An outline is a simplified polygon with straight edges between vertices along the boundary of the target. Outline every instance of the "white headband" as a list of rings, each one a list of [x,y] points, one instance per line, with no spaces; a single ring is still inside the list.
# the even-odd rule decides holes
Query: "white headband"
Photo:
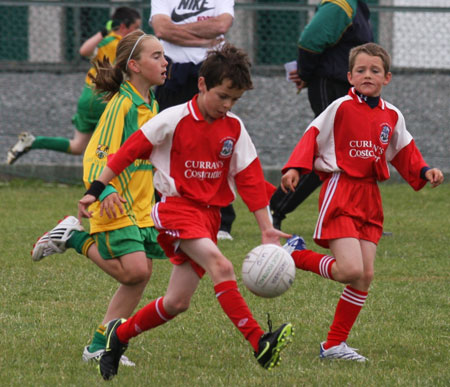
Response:
[[[126,63],[126,71],[128,67],[128,64],[133,54],[136,47],[140,41],[144,36],[146,36],[145,32],[144,34],[139,37],[135,43],[131,51]]]

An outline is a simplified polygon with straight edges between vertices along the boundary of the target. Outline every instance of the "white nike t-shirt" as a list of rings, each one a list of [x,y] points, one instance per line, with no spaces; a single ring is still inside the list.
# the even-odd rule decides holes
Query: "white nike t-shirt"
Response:
[[[154,15],[162,14],[170,17],[173,23],[178,24],[182,24],[191,23],[218,16],[222,14],[227,13],[234,17],[234,0],[151,0],[151,9],[150,22]],[[181,63],[192,62],[196,64],[200,62],[204,59],[209,48],[203,47],[189,47],[179,46],[163,40],[161,40],[166,55],[170,57],[175,63]]]

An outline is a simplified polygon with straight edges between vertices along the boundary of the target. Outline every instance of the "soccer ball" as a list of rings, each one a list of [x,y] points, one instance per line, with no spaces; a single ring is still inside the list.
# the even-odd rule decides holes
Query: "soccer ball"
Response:
[[[256,247],[249,252],[244,260],[242,268],[242,278],[245,285],[251,292],[260,297],[271,298],[279,296],[288,290],[294,281],[296,268],[293,260],[289,253],[281,247],[274,244],[264,244]]]

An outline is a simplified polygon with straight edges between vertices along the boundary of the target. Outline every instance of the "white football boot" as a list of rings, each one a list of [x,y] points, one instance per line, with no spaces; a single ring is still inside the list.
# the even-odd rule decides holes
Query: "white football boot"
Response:
[[[51,230],[40,237],[34,245],[31,253],[33,261],[38,261],[50,255],[58,253],[63,253],[67,250],[65,245],[74,230],[80,231],[84,230],[78,219],[73,216],[67,216],[62,220]]]
[[[7,156],[7,164],[11,165],[21,156],[26,153],[30,150],[35,138],[31,133],[27,132],[22,132],[18,137],[18,141],[14,146],[9,149]]]
[[[350,360],[360,362],[365,362],[369,360],[367,358],[357,353],[357,349],[349,347],[345,342],[341,342],[341,344],[329,348],[326,351],[323,347],[324,342],[320,344],[320,358],[327,359],[335,359]]]

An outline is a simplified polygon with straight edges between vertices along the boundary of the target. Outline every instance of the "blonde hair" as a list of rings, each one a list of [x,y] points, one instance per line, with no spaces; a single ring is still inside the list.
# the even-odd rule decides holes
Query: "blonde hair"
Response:
[[[359,54],[364,53],[370,56],[377,56],[381,58],[383,65],[384,70],[386,75],[390,71],[391,59],[389,55],[385,49],[381,46],[375,43],[367,43],[362,45],[354,47],[350,50],[349,59],[349,72],[352,72],[353,68],[355,64],[356,58]]]
[[[95,90],[100,93],[106,93],[104,99],[107,101],[111,99],[113,95],[119,91],[121,85],[124,81],[125,75],[130,76],[131,73],[128,67],[128,64],[131,59],[138,60],[140,59],[144,41],[152,39],[158,40],[155,35],[145,34],[142,30],[138,29],[123,37],[118,44],[116,52],[116,59],[114,65],[110,63],[108,58],[104,57],[102,61],[94,62],[93,64],[96,70],[96,76],[89,75],[95,85]]]

